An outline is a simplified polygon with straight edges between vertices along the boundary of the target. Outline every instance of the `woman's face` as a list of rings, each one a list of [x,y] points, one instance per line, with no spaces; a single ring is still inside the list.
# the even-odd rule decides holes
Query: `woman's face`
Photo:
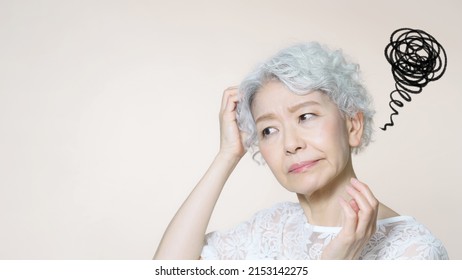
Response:
[[[256,122],[260,152],[280,184],[290,191],[308,195],[326,186],[338,183],[338,179],[352,174],[345,174],[347,165],[351,167],[351,152],[350,147],[359,145],[362,129],[362,114],[358,134],[358,121],[348,117],[344,118],[337,107],[326,94],[319,91],[315,91],[305,95],[296,95],[279,82],[273,81],[268,83],[257,92],[252,105],[252,114]]]

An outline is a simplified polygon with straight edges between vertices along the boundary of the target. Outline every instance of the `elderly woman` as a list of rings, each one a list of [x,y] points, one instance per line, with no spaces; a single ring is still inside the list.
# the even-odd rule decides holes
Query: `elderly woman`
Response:
[[[359,152],[371,142],[373,112],[370,99],[359,79],[358,66],[346,61],[340,51],[332,51],[316,43],[296,45],[283,50],[264,63],[244,79],[239,88],[229,88],[224,92],[220,112],[221,143],[219,152],[208,170],[175,215],[164,234],[154,258],[159,259],[397,259],[448,259],[447,253],[442,243],[424,226],[410,216],[401,216],[378,201],[366,184],[358,180],[353,167],[351,154]],[[257,149],[281,185],[298,196],[298,203],[284,202],[257,213],[249,220],[228,231],[205,234],[214,206],[227,179],[248,148]]]

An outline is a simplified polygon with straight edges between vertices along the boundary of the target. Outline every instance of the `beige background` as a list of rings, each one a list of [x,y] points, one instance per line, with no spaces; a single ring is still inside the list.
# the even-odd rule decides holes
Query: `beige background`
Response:
[[[253,66],[281,48],[300,41],[318,40],[334,48],[340,48],[361,65],[365,81],[375,100],[377,128],[387,121],[390,113],[388,103],[393,84],[390,68],[382,53],[392,31],[402,27],[420,28],[435,36],[444,46],[448,54],[449,67],[442,79],[430,84],[401,110],[394,127],[385,132],[377,130],[375,143],[354,160],[359,178],[369,184],[378,198],[402,214],[411,215],[426,225],[445,243],[451,258],[462,259],[462,224],[460,217],[462,140],[460,106],[462,99],[460,88],[462,69],[461,1],[315,1],[301,0],[267,1],[12,1],[0,0],[0,259],[150,259],[171,217],[213,159],[219,144],[217,117],[222,91],[227,87],[238,83]],[[231,177],[213,215],[209,230],[229,228],[258,210],[283,200],[295,200],[295,196],[279,186],[266,167],[259,167],[246,155]]]

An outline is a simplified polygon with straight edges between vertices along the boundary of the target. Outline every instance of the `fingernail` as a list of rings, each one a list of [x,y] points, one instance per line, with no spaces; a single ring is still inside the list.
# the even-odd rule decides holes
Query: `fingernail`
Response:
[[[355,178],[351,178],[351,182],[354,183],[358,183],[359,181]]]

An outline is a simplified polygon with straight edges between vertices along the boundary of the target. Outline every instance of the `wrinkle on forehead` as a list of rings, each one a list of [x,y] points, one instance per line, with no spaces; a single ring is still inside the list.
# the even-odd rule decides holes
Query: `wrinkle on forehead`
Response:
[[[284,106],[283,110],[286,110],[291,113],[303,107],[316,105],[321,106],[327,106],[332,105],[338,108],[331,100],[329,96],[320,90],[314,90],[303,95],[297,94],[291,91],[283,84],[279,82],[271,82],[264,85],[261,89],[257,91],[253,99],[251,110],[251,112],[255,122],[270,117],[274,112],[273,108],[263,108],[263,112],[259,112],[262,106],[258,106],[263,102],[271,102],[269,105],[274,108],[280,105]],[[272,94],[272,98],[281,100],[268,100],[268,93]],[[291,94],[288,98],[287,93]]]

